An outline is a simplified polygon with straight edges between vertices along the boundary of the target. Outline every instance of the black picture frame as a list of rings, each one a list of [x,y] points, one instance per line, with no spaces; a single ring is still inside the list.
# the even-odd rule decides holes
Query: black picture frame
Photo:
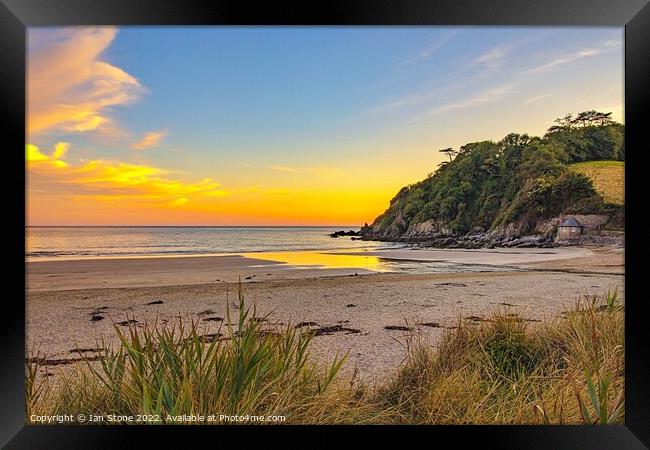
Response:
[[[143,445],[147,448],[171,443],[179,437],[184,445],[203,439],[215,439],[215,428],[198,426],[158,427],[29,426],[25,424],[24,394],[25,320],[25,303],[18,300],[25,294],[25,267],[17,262],[24,259],[25,241],[19,238],[25,227],[25,172],[18,168],[25,162],[18,149],[25,144],[25,61],[26,27],[76,25],[491,25],[625,26],[625,37],[626,207],[625,289],[626,293],[626,351],[625,426],[551,426],[325,427],[327,432],[317,438],[312,435],[305,444],[338,445],[341,440],[330,431],[366,433],[382,438],[389,432],[399,431],[412,442],[436,444],[447,441],[461,447],[473,443],[481,448],[582,449],[640,449],[650,447],[649,356],[642,291],[643,265],[635,265],[642,252],[642,208],[635,208],[634,203],[643,200],[642,153],[648,145],[643,139],[648,117],[650,68],[650,7],[647,0],[458,0],[428,1],[354,0],[296,4],[269,2],[254,4],[245,1],[119,0],[0,0],[0,108],[5,136],[11,139],[4,157],[9,158],[3,178],[5,202],[16,211],[7,217],[13,237],[5,236],[6,262],[4,272],[16,295],[4,295],[4,323],[1,327],[2,370],[0,421],[0,443],[6,448],[124,448]],[[300,443],[305,437],[296,437],[295,431],[322,431],[309,427],[255,427],[254,432],[279,442]],[[249,427],[218,427],[218,443],[230,435],[253,434]]]

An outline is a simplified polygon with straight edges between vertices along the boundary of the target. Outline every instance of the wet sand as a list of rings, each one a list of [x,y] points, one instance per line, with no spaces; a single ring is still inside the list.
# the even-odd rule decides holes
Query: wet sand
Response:
[[[598,295],[617,287],[622,291],[624,282],[623,249],[570,247],[557,249],[428,250],[402,249],[366,252],[302,255],[273,254],[165,258],[142,258],[27,262],[27,344],[63,367],[78,355],[74,348],[94,349],[101,338],[114,342],[113,323],[134,319],[141,323],[195,319],[207,334],[215,333],[225,322],[226,304],[236,309],[238,282],[241,278],[246,301],[256,303],[258,317],[268,315],[269,323],[313,322],[310,328],[334,327],[333,331],[314,337],[312,353],[321,358],[350,351],[345,371],[349,373],[358,368],[360,376],[368,380],[382,378],[396,369],[405,358],[404,331],[389,328],[408,327],[420,332],[434,344],[446,328],[455,326],[460,318],[469,323],[475,323],[495,309],[507,310],[531,321],[542,321],[556,317],[573,306],[578,298],[585,295]]]

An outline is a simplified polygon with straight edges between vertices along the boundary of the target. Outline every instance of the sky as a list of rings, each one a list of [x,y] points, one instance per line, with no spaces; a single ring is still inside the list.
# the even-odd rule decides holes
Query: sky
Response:
[[[26,164],[27,168],[27,225],[361,225],[379,216],[402,186],[424,179],[445,157],[436,150],[482,140],[499,140],[511,131],[541,136],[557,117],[592,109],[613,113],[613,118],[623,123],[623,28],[539,27],[70,27],[28,29]]]

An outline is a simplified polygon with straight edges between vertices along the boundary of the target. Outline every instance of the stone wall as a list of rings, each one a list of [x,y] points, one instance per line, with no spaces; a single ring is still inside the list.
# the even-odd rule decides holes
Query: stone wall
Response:
[[[567,240],[573,240],[578,239],[582,236],[583,232],[583,227],[558,227],[557,238],[558,241]]]

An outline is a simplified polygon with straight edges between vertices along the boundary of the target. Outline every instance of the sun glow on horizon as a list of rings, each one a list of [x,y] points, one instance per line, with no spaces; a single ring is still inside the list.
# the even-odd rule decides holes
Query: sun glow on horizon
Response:
[[[588,31],[516,30],[447,29],[375,30],[301,29],[194,29],[166,28],[69,27],[28,29],[26,184],[27,225],[298,225],[358,226],[371,222],[388,208],[390,200],[404,186],[421,180],[444,159],[436,150],[478,140],[499,139],[512,131],[540,134],[568,110],[606,109],[622,122],[622,31],[614,28]],[[286,42],[301,42],[301,46],[288,47]]]

